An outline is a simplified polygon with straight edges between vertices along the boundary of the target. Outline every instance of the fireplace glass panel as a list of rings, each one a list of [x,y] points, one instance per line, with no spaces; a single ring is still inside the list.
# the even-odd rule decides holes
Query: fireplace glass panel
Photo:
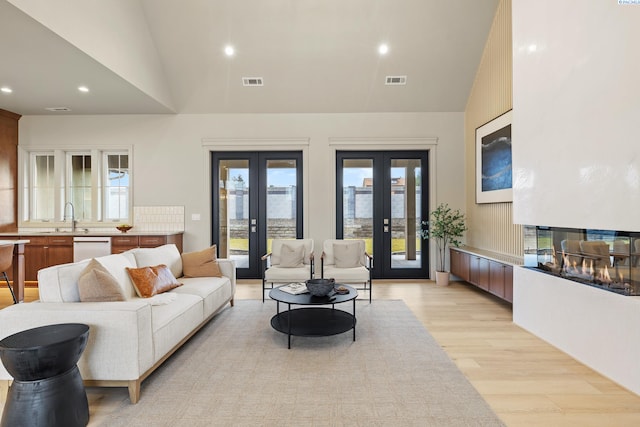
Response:
[[[640,233],[605,230],[579,229],[535,226],[526,228],[525,236],[526,246],[525,265],[566,279],[625,295],[640,295]]]

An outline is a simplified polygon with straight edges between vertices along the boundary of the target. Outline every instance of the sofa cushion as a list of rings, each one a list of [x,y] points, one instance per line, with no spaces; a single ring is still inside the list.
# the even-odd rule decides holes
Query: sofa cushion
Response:
[[[204,303],[204,317],[208,317],[220,309],[224,304],[232,298],[233,290],[228,277],[210,277],[184,278],[179,279],[184,285],[175,289],[168,293],[169,295],[174,294],[188,294],[195,295],[203,299]]]
[[[182,254],[182,267],[184,277],[222,277],[222,274],[216,258],[216,245],[214,245],[209,248],[199,251],[191,252]]]
[[[182,259],[178,250],[175,244],[167,244],[165,245],[153,248],[137,248],[131,250],[136,260],[137,267],[152,266],[163,264],[169,267],[174,277],[181,277],[183,273]]]
[[[39,300],[43,302],[80,302],[80,298],[78,288],[78,278],[90,260],[86,260],[76,263],[72,263],[54,266],[45,268],[38,271],[38,292]]]
[[[161,293],[166,292],[177,287],[182,286],[175,278],[168,267],[163,264],[160,265],[126,269],[132,281],[138,295],[143,298],[148,298]]]
[[[80,301],[85,302],[101,302],[122,301],[126,300],[122,289],[117,280],[94,258],[89,263],[82,272],[78,282],[78,286]]]
[[[193,331],[204,320],[202,299],[198,296],[186,294],[177,294],[175,300],[169,304],[152,306],[152,323],[154,356],[154,360],[157,361],[163,357],[175,346]]]
[[[42,269],[38,273],[38,281],[39,299],[43,302],[80,302],[80,298],[78,288],[78,281],[81,274],[89,262],[89,260],[84,260],[79,262],[57,265]],[[125,269],[127,267],[136,267],[133,257],[122,254],[114,254],[96,258],[97,261],[116,279],[123,290],[124,295],[127,300],[137,295]]]
[[[135,260],[130,254],[121,253],[123,254],[113,254],[95,258],[118,282],[122,288],[126,299],[131,299],[137,295],[126,269],[127,267],[132,268],[136,267]]]

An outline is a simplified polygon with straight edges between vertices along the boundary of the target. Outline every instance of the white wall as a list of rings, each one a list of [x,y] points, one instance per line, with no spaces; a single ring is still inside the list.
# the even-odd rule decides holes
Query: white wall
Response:
[[[305,236],[314,238],[318,248],[323,240],[335,236],[335,184],[335,149],[349,147],[357,150],[426,149],[430,137],[437,174],[431,186],[432,198],[464,210],[464,176],[463,113],[427,113],[387,114],[368,114],[155,115],[95,116],[24,116],[19,123],[19,146],[23,148],[128,145],[133,147],[133,194],[135,206],[173,205],[185,206],[185,250],[193,250],[210,245],[211,201],[209,151],[216,149],[235,149],[239,150],[304,149],[304,181],[305,189],[304,210]],[[201,221],[191,221],[192,213],[201,213]]]
[[[123,78],[173,111],[173,101],[165,79],[164,71],[149,31],[143,9],[139,1],[123,0],[96,1],[74,0],[58,0],[54,2],[33,0],[7,0],[12,4]]]
[[[640,330],[632,326],[640,323],[640,300],[636,297],[625,296],[588,286],[522,267],[515,267],[514,272],[513,319],[514,323],[555,346],[576,359],[637,394],[640,394],[640,370],[636,367],[640,356]]]
[[[550,0],[513,0],[513,108],[514,222],[521,224],[640,231],[640,144],[637,139],[640,134],[640,56],[637,49],[640,36],[640,5],[618,5],[616,1]]]

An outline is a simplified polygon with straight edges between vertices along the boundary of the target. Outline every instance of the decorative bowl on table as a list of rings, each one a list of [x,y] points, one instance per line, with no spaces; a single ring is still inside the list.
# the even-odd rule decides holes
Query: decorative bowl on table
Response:
[[[118,226],[115,228],[123,233],[125,233],[134,227],[131,225],[125,224],[123,224]]]
[[[313,296],[325,296],[329,294],[334,288],[335,283],[335,279],[328,279],[323,278],[319,279],[311,279],[306,281],[306,286],[309,292]]]

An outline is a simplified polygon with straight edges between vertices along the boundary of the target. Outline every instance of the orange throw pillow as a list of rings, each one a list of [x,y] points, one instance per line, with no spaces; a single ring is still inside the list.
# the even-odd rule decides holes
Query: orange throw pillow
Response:
[[[183,272],[184,277],[222,277],[222,273],[217,262],[216,253],[216,245],[214,245],[209,248],[200,251],[185,253],[182,254]]]
[[[170,270],[166,265],[162,264],[157,266],[152,266],[137,268],[126,268],[130,278],[139,297],[148,298],[168,291],[183,285],[177,281]]]

